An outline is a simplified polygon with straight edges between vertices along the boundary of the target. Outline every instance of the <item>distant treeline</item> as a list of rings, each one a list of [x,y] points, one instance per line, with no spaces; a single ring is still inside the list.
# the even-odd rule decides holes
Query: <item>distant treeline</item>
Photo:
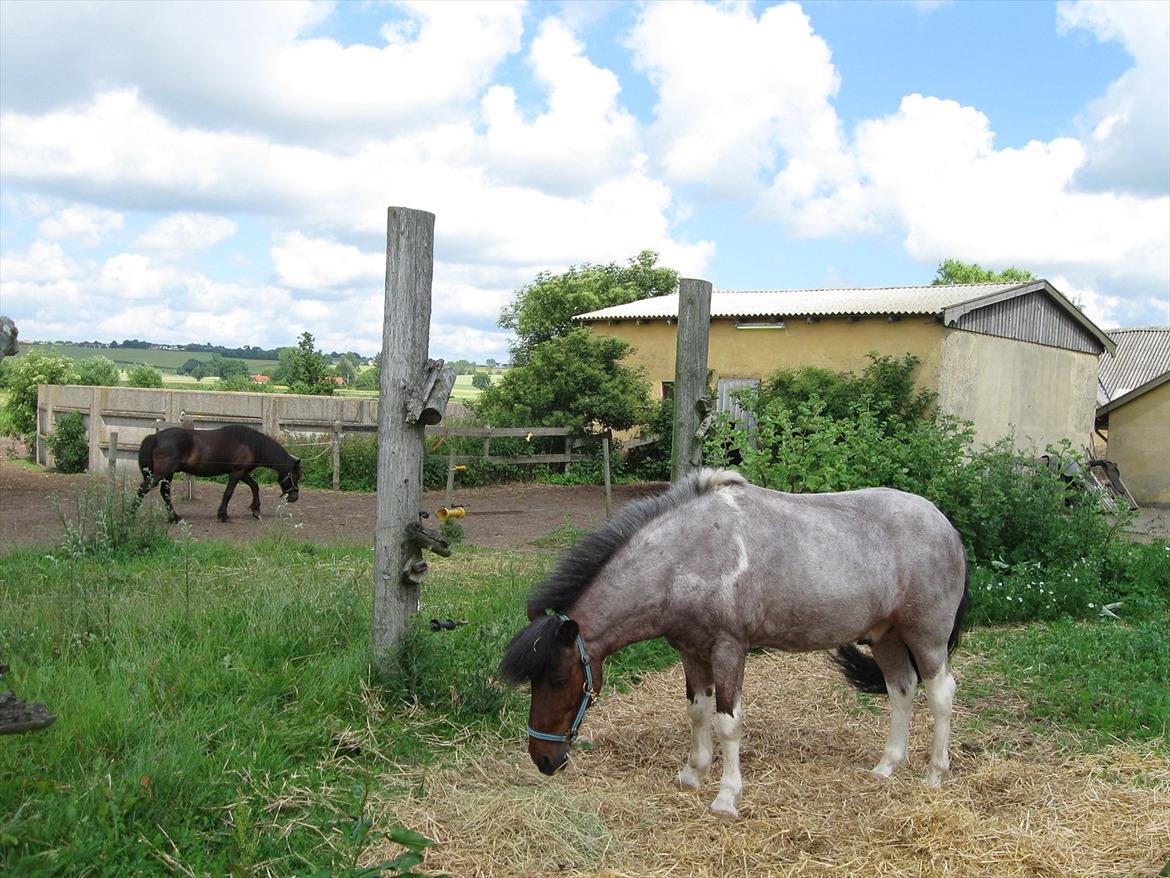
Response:
[[[191,343],[179,345],[160,345],[147,341],[135,339],[126,339],[121,342],[111,341],[108,348],[115,349],[121,348],[142,349],[162,348],[195,353],[214,353],[226,358],[270,360],[277,359],[279,349],[264,349],[257,346],[249,345],[233,348],[207,343]]]

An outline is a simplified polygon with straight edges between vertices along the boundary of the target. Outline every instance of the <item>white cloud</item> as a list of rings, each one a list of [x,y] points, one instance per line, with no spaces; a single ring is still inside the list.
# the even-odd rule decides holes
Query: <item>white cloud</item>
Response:
[[[139,236],[135,243],[137,248],[162,256],[177,258],[203,251],[233,236],[237,230],[237,224],[225,218],[198,213],[177,213],[163,218],[152,225]]]
[[[828,163],[841,152],[839,124],[829,101],[836,93],[840,82],[827,43],[813,32],[808,16],[793,2],[771,7],[757,17],[747,4],[654,3],[646,7],[629,40],[635,65],[657,86],[659,96],[652,138],[667,179],[678,183],[699,183],[716,193],[746,195],[756,188],[760,173],[773,172],[780,151],[795,159]]]
[[[0,40],[0,86],[10,109],[42,112],[92,100],[96,89],[138,88],[146,102],[184,123],[277,134],[284,139],[322,142],[383,136],[410,127],[428,126],[473,102],[498,64],[521,45],[523,4],[507,2],[399,3],[404,20],[383,30],[383,45],[342,45],[333,40],[306,36],[331,12],[331,3],[290,2],[275,3],[101,2],[67,5],[6,2]]]
[[[270,250],[278,281],[285,286],[300,290],[320,290],[351,285],[362,281],[376,289],[381,286],[385,271],[385,260],[383,254],[362,252],[359,248],[324,239],[310,237],[298,231],[283,236]]]
[[[38,224],[37,231],[41,238],[59,241],[72,241],[84,247],[94,247],[101,243],[107,236],[121,230],[123,226],[123,215],[118,212],[83,204],[73,204],[44,219]]]
[[[545,20],[532,44],[528,59],[535,78],[548,92],[548,110],[528,123],[518,107],[516,91],[510,86],[491,86],[481,102],[482,114],[487,127],[483,140],[483,154],[491,172],[515,183],[534,186],[548,193],[580,194],[628,168],[638,149],[637,121],[618,104],[620,84],[612,72],[595,66],[584,56],[584,48],[565,25],[553,17]]]
[[[1144,195],[1161,195],[1170,190],[1170,44],[1170,3],[1085,0],[1075,3],[1063,2],[1058,5],[1058,24],[1062,31],[1085,29],[1102,42],[1118,42],[1134,59],[1134,65],[1108,87],[1103,96],[1089,104],[1083,115],[1087,159],[1076,180],[1080,185],[1099,190],[1120,189]]]

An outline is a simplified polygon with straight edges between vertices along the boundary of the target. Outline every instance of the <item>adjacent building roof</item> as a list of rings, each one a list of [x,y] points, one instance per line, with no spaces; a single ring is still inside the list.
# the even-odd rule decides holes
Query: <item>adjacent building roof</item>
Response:
[[[1098,408],[1097,413],[1098,418],[1144,395],[1150,391],[1170,381],[1170,369],[1139,386],[1127,392],[1117,395],[1114,399]]]
[[[1099,374],[1098,405],[1104,405],[1166,373],[1170,373],[1170,325],[1109,330],[1108,334],[1116,343],[1117,347],[1113,357],[1103,357],[1100,362]]]
[[[1114,342],[1046,280],[1036,280],[1023,283],[1007,283],[869,288],[747,291],[720,290],[712,293],[711,317],[736,319],[847,316],[893,316],[930,315],[939,317],[946,325],[1015,338],[1023,337],[1012,331],[1012,325],[1030,319],[1019,306],[1026,298],[1052,304],[1047,310],[1060,318],[1028,333],[1024,340],[1099,353],[1114,348]],[[626,320],[677,319],[679,296],[675,293],[581,314],[573,319],[584,322]]]

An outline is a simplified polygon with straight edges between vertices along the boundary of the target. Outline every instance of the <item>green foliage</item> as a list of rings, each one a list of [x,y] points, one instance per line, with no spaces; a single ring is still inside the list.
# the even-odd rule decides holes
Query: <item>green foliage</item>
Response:
[[[111,360],[103,356],[95,356],[78,361],[75,365],[76,384],[98,386],[116,386],[119,382],[120,372],[116,364]]]
[[[220,379],[211,389],[219,391],[247,392],[252,393],[269,393],[276,392],[269,382],[262,383],[254,381],[249,373]]]
[[[566,426],[581,434],[597,430],[625,430],[639,423],[649,408],[648,390],[642,372],[622,365],[619,361],[632,350],[628,344],[616,338],[595,336],[586,329],[578,328],[534,346],[523,364],[515,366],[483,393],[471,406],[481,420],[494,426]]]
[[[71,558],[118,558],[150,553],[169,545],[168,520],[158,504],[149,504],[141,510],[135,491],[123,482],[117,482],[112,491],[105,483],[85,486],[67,506],[57,497],[50,498],[62,527],[63,535],[56,550]]]
[[[1035,279],[1030,271],[1011,267],[999,272],[984,268],[975,263],[964,263],[955,259],[947,259],[939,264],[932,285],[966,284],[979,283],[1020,283]]]
[[[526,364],[539,345],[567,334],[574,329],[570,320],[573,316],[602,308],[671,293],[678,284],[678,272],[657,265],[657,254],[647,250],[629,260],[625,267],[616,264],[575,266],[561,274],[542,273],[529,285],[517,291],[512,301],[501,313],[499,325],[514,332],[516,339],[512,346],[513,364]]]
[[[1159,741],[1170,746],[1170,650],[1166,649],[1169,619],[1164,613],[1129,621],[1101,617],[1091,622],[1064,620],[1037,624],[1006,636],[1003,631],[975,632],[971,635],[972,649],[988,652],[991,665],[1027,699],[1029,716],[1049,726],[1054,722],[1071,728],[1088,730],[1108,744],[1118,739]]]
[[[163,384],[162,376],[158,369],[149,365],[140,363],[132,366],[127,373],[128,386],[142,388],[161,388]]]
[[[481,390],[485,390],[490,387],[492,383],[490,374],[483,372],[477,372],[472,377],[472,386],[477,389]]]
[[[85,471],[88,466],[89,448],[83,416],[76,412],[67,412],[57,419],[56,427],[48,439],[49,448],[55,460],[57,470],[64,473],[76,473]]]
[[[296,348],[281,349],[282,379],[288,386],[290,393],[314,395],[332,395],[336,386],[330,377],[328,360],[322,352],[316,349],[313,335],[306,330],[301,335]]]
[[[250,371],[248,366],[244,361],[237,359],[229,359],[225,358],[220,360],[218,366],[218,377],[222,380],[250,380]]]
[[[24,356],[6,361],[5,367],[8,397],[4,405],[4,429],[8,435],[30,439],[36,431],[37,386],[41,384],[70,384],[77,378],[71,361],[65,357],[48,356],[36,351],[32,351]]]

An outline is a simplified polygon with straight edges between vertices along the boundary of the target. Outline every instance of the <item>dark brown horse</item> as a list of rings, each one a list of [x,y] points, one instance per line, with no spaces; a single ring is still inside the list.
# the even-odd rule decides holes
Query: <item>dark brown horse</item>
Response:
[[[258,467],[268,467],[276,472],[281,491],[291,503],[297,501],[299,494],[298,485],[301,475],[300,460],[286,451],[277,441],[254,429],[243,425],[232,425],[212,430],[197,430],[186,428],[168,428],[146,437],[140,446],[138,460],[144,479],[137,493],[140,501],[157,483],[172,521],[182,520],[171,505],[170,482],[177,471],[199,476],[229,475],[229,479],[217,514],[220,521],[228,521],[227,506],[238,482],[242,482],[252,490],[251,510],[255,518],[260,519],[259,486],[250,473]]]

